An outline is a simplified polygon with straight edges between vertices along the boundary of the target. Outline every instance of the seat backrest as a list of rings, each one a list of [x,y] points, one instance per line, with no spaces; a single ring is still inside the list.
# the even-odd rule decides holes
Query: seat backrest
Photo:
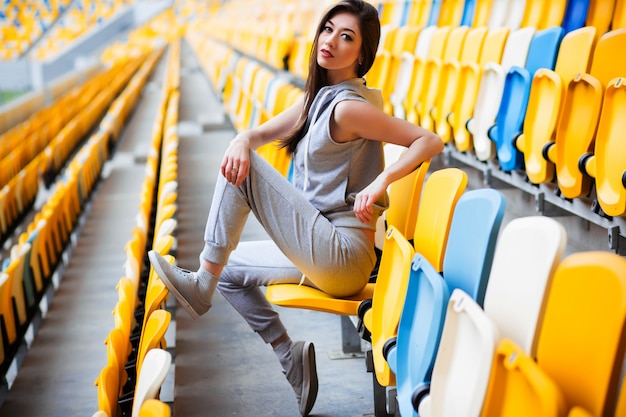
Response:
[[[547,304],[537,350],[537,363],[561,388],[567,403],[571,406],[580,406],[597,416],[614,416],[626,343],[625,325],[626,319],[626,260],[621,256],[608,252],[575,252],[562,261],[556,271]]]
[[[560,45],[564,35],[564,31],[561,27],[557,26],[542,30],[536,33],[531,42],[529,48],[525,67],[532,78],[538,69],[543,68],[554,69]]]
[[[171,413],[171,409],[168,404],[156,399],[148,399],[143,403],[137,417],[170,417]]]
[[[107,364],[102,369],[99,374],[95,383],[97,387],[97,391],[98,411],[104,411],[108,417],[116,417],[120,414],[118,406],[118,399],[120,391],[118,370],[114,366]]]
[[[394,378],[383,355],[383,346],[388,339],[396,335],[408,283],[411,261],[414,255],[414,249],[402,234],[392,226],[386,233],[384,247],[370,311],[371,319],[368,329],[370,331],[375,375],[380,384],[384,386],[393,385]]]
[[[545,417],[560,417],[565,416],[566,406],[562,393],[557,385],[523,350],[508,339],[503,339],[496,349],[487,391],[484,402],[481,417],[505,417],[524,416]]]
[[[560,223],[551,218],[540,216],[515,218],[505,226],[499,236],[484,300],[484,311],[495,324],[502,336],[512,340],[526,351],[531,357],[535,356],[538,337],[545,309],[545,302],[550,291],[551,281],[557,266],[561,260],[566,246],[566,231]]]
[[[131,417],[138,417],[142,406],[146,400],[158,398],[158,394],[163,383],[167,375],[172,359],[170,353],[163,349],[156,348],[150,350],[146,355],[144,361],[146,366],[142,368],[137,377],[137,382],[134,394],[132,412]]]
[[[567,33],[578,29],[584,27],[589,7],[590,0],[568,0],[561,25]]]
[[[606,87],[613,78],[626,75],[626,55],[617,51],[623,51],[623,48],[626,43],[626,29],[619,29],[604,33],[598,42],[594,51],[593,58],[591,63],[590,74],[601,82],[603,87]]]
[[[437,271],[443,271],[443,260],[454,210],[458,200],[465,190],[467,183],[467,174],[459,168],[445,168],[433,172],[426,180],[423,189],[417,216],[413,245],[416,251],[424,255]]]
[[[387,226],[392,225],[402,233],[408,241],[414,238],[415,227],[422,189],[430,165],[430,161],[425,161],[418,168],[408,175],[396,181],[390,185],[389,196],[389,206],[386,212],[386,216]]]
[[[430,388],[430,395],[425,401],[432,412],[427,415],[451,417],[478,416],[481,410],[490,374],[490,370],[499,336],[498,331],[479,305],[468,295],[459,289],[455,289],[451,294],[433,372]]]
[[[597,200],[604,213],[610,216],[622,216],[626,211],[626,187],[624,186],[626,178],[626,167],[623,156],[626,149],[623,138],[626,119],[624,115],[626,111],[626,78],[616,78],[611,81],[605,91],[601,114],[599,121],[595,146],[594,158],[595,168],[594,172]]]
[[[450,290],[460,288],[468,294],[482,306],[494,256],[497,238],[505,214],[506,200],[502,193],[494,189],[486,188],[472,190],[467,192],[459,198],[455,208],[449,233],[443,265],[443,276]]]
[[[139,375],[141,373],[144,360],[149,351],[155,348],[159,348],[170,323],[171,319],[171,313],[163,309],[159,309],[152,312],[149,317],[141,334],[137,355],[136,366],[136,374]]]
[[[450,295],[448,287],[441,276],[421,254],[416,253],[412,261],[410,276],[402,313],[399,324],[396,346],[388,355],[395,355],[395,359],[388,356],[389,363],[395,362],[396,384],[398,403],[401,416],[413,416],[414,412],[411,401],[414,388],[420,384],[430,381]]]

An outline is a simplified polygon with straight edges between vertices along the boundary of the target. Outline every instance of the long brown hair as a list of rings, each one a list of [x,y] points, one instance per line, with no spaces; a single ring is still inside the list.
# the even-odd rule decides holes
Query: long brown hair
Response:
[[[363,0],[342,0],[327,10],[320,20],[317,29],[316,35],[310,52],[309,71],[304,90],[304,108],[295,126],[281,141],[281,147],[286,148],[289,154],[293,154],[299,142],[305,134],[307,116],[314,98],[321,88],[328,84],[327,71],[317,63],[318,38],[324,27],[331,18],[341,12],[348,12],[357,17],[362,39],[361,53],[362,61],[358,68],[357,77],[363,77],[373,65],[380,39],[380,23],[378,13],[375,7]]]

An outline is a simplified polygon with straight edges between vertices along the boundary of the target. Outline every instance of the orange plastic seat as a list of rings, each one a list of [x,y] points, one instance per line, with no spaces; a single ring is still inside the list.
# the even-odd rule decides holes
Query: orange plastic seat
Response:
[[[592,152],[603,99],[603,91],[613,78],[626,74],[626,57],[621,52],[626,41],[626,28],[605,33],[598,41],[593,56],[589,74],[585,73],[578,75],[569,85],[564,100],[563,114],[557,127],[555,142],[550,143],[546,153],[549,160],[555,164],[557,182],[560,191],[564,197],[572,199],[587,196],[590,192],[592,183],[591,178],[580,169],[581,157],[588,152]]]
[[[498,344],[491,370],[487,392],[480,417],[523,417],[527,416],[544,417],[564,417],[566,413],[566,405],[559,388],[542,369],[538,367],[532,358],[526,355],[524,351],[508,339],[504,339]]]
[[[566,34],[561,42],[554,71],[547,69],[538,70],[532,81],[526,114],[523,125],[523,132],[517,139],[515,145],[523,153],[525,170],[531,182],[536,184],[548,182],[554,180],[554,165],[544,157],[544,149],[549,142],[554,141],[555,130],[563,111],[564,94],[571,80],[579,74],[587,71],[591,62],[591,53],[595,44],[596,31],[595,27],[585,27]]]
[[[623,216],[626,212],[626,161],[624,157],[626,153],[626,143],[623,138],[626,130],[626,78],[616,78],[611,81],[605,91],[601,114],[595,141],[594,154],[584,160],[584,171],[595,179],[596,191],[596,198],[602,211],[609,216]]]

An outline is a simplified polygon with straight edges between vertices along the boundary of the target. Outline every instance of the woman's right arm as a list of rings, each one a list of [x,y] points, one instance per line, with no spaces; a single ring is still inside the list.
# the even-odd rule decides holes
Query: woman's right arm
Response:
[[[293,105],[261,125],[251,129],[238,133],[235,138],[231,141],[225,153],[220,167],[222,175],[230,182],[239,187],[248,174],[250,166],[249,155],[249,150],[255,150],[261,146],[284,136],[294,127],[303,109],[303,98],[301,97]]]

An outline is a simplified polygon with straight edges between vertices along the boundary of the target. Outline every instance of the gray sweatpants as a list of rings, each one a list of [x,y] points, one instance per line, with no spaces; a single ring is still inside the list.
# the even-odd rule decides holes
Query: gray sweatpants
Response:
[[[376,260],[373,245],[360,229],[335,226],[308,201],[278,172],[255,152],[250,152],[251,166],[249,175],[240,187],[235,187],[219,174],[204,235],[205,245],[200,257],[208,261],[225,265],[217,287],[219,291],[267,344],[273,342],[286,331],[277,313],[266,299],[263,291],[258,287],[280,283],[299,283],[303,275],[307,277],[304,284],[318,288],[334,296],[349,296],[361,290],[367,282]],[[272,240],[239,243],[240,236],[251,210]]]

